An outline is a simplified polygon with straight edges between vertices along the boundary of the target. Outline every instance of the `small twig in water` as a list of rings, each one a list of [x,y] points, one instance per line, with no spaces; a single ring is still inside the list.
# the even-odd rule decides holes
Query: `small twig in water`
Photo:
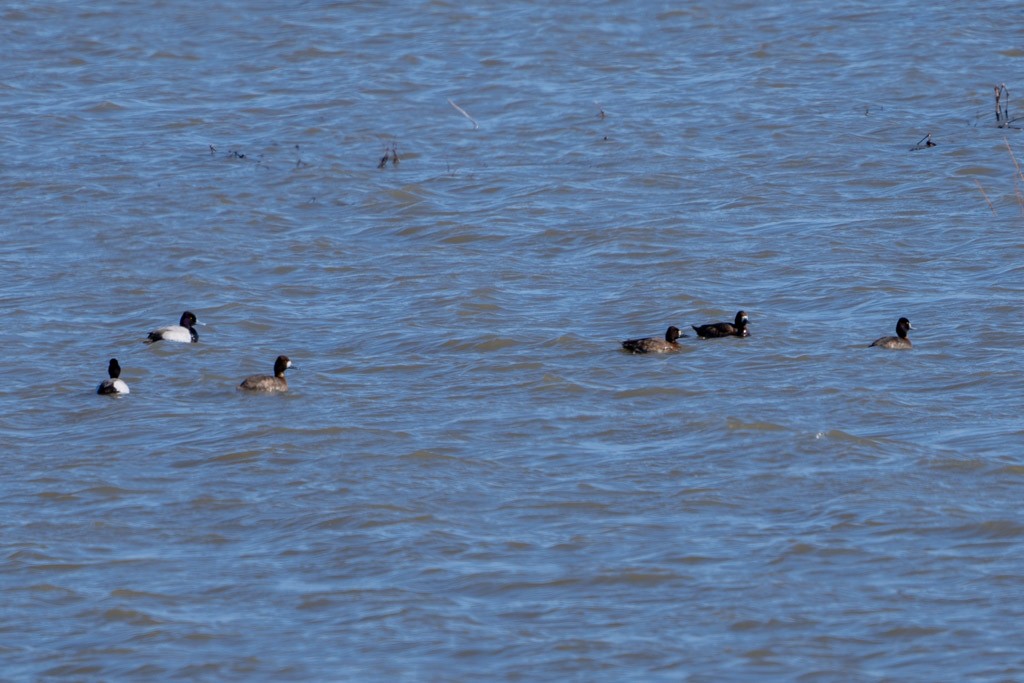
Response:
[[[995,111],[997,126],[1004,127],[1008,125],[1009,121],[1008,111],[1009,93],[1005,83],[995,86],[994,85],[995,103]],[[1006,100],[1000,107],[1001,97],[1005,92]]]
[[[606,118],[606,114],[602,107],[598,102],[594,101],[595,106],[598,108],[598,112],[597,117],[601,119],[605,119]]]
[[[937,145],[931,139],[930,133],[928,133],[912,147],[911,146],[910,151],[915,151],[923,149],[930,148]]]
[[[1004,135],[1004,142],[1006,146],[1017,171],[1017,175],[1020,181],[1024,182],[1024,175],[1008,141],[1008,140]]]
[[[216,148],[211,144],[208,144],[211,156],[216,153]]]
[[[449,104],[466,118],[473,124],[475,130],[479,128],[479,125],[466,111],[456,104],[449,98],[446,98]]]
[[[978,188],[989,207],[992,212],[993,216],[996,216],[996,212],[992,204],[979,181],[975,178],[975,182]]]
[[[1024,173],[1022,173],[1021,167],[1017,160],[1007,139],[1004,136],[1004,141],[1017,172],[1015,179],[1015,192],[1022,214],[1024,214],[1024,195],[1022,195],[1021,186],[1024,182]]]
[[[1021,127],[1013,124],[1021,117],[1010,118],[1008,108],[1010,94],[1005,84],[994,86],[997,128],[1008,128],[1019,129]]]

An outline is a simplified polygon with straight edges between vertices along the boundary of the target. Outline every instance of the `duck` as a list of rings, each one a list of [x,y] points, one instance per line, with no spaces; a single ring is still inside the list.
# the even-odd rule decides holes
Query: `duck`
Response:
[[[897,336],[888,336],[879,338],[870,344],[869,347],[877,347],[889,349],[907,349],[912,348],[912,344],[910,340],[907,336],[907,332],[913,328],[909,320],[905,317],[901,317],[896,324],[896,328]]]
[[[127,384],[119,378],[121,368],[116,358],[112,358],[109,362],[108,367],[108,372],[109,378],[102,381],[97,390],[97,394],[104,395],[112,395],[129,394],[130,390]]]
[[[180,319],[179,325],[162,327],[149,333],[145,343],[150,344],[162,340],[185,343],[196,343],[198,340],[198,335],[194,327],[198,322],[197,318],[194,313],[185,310]]]
[[[729,336],[746,337],[750,334],[747,326],[749,321],[747,315],[744,311],[740,310],[736,315],[733,323],[723,322],[692,326],[699,338],[704,339],[725,337]]]
[[[289,368],[293,367],[292,363],[287,356],[281,355],[275,360],[274,369],[274,376],[262,375],[255,375],[245,378],[240,384],[238,390],[269,392],[283,392],[288,390],[288,385],[285,376],[285,371]]]
[[[652,353],[662,353],[675,351],[679,349],[677,341],[680,337],[685,337],[676,326],[671,326],[667,328],[664,339],[654,337],[628,340],[621,342],[622,348],[635,354]]]

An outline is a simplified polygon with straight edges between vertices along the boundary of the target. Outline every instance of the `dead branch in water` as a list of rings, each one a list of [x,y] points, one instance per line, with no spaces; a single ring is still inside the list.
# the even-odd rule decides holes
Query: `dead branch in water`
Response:
[[[1024,175],[1018,162],[1006,137],[1004,135],[1004,143],[1013,162],[1016,170],[1018,179],[1022,182],[1024,182]]]
[[[1012,119],[1009,117],[1008,106],[1010,95],[1005,83],[994,86],[995,103],[995,111],[997,127],[1002,128],[1012,128],[1019,129],[1019,126],[1012,125],[1016,118]]]
[[[1004,142],[1007,148],[1009,154],[1013,162],[1017,173],[1014,179],[1015,183],[1015,194],[1022,213],[1024,215],[1024,194],[1022,194],[1022,185],[1024,185],[1024,173],[1013,152],[1012,148],[1009,143],[1007,138],[1004,137]]]
[[[384,144],[384,153],[379,162],[377,168],[382,169],[386,167],[389,160],[391,161],[393,166],[397,166],[400,162],[397,151],[397,142],[393,142],[389,144]]]
[[[995,104],[995,114],[998,127],[1003,127],[1007,125],[1008,119],[1008,110],[1009,94],[1008,90],[1004,84],[994,86]],[[1002,109],[1000,105],[1001,97],[1004,92],[1006,95],[1006,99]]]
[[[988,196],[985,192],[980,183],[976,178],[974,181],[993,214],[993,216],[996,216],[996,212]]]
[[[936,143],[931,140],[931,134],[929,133],[916,143],[916,144],[910,148],[910,151],[915,151],[930,148],[936,146]]]
[[[455,109],[472,123],[474,127],[474,130],[479,129],[479,124],[463,109],[455,103],[449,98],[447,98],[448,103]]]

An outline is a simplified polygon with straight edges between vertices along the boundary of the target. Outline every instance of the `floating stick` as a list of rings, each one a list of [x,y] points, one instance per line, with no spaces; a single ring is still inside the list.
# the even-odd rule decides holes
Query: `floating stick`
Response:
[[[450,98],[447,98],[448,103],[461,114],[470,121],[473,125],[475,130],[479,128],[479,124],[464,110],[459,106],[453,102]]]
[[[979,181],[976,178],[974,181],[989,207],[992,212],[993,216],[996,216],[996,212],[992,204]]]
[[[998,127],[1006,127],[1009,123],[1008,108],[1008,104],[1010,97],[1009,92],[1004,83],[994,87],[995,98],[996,118]],[[1001,97],[1005,92],[1006,98],[1001,110],[1000,105]]]
[[[1022,214],[1024,214],[1024,196],[1021,192],[1021,183],[1024,183],[1024,175],[1018,162],[1007,139],[1004,136],[1004,142],[1006,146],[1017,171],[1017,175],[1015,178],[1015,192]]]
[[[385,146],[384,154],[380,160],[377,167],[378,169],[382,169],[386,167],[389,160],[389,158],[393,166],[397,166],[400,162],[397,151],[397,142],[392,142],[390,146],[386,145]]]
[[[1009,144],[1008,140],[1004,135],[1004,142],[1007,148],[1016,169],[1018,178],[1024,183],[1024,172],[1022,172],[1021,168]]]
[[[936,146],[936,144],[930,138],[930,133],[928,133],[912,147],[911,146],[910,151],[915,151]]]

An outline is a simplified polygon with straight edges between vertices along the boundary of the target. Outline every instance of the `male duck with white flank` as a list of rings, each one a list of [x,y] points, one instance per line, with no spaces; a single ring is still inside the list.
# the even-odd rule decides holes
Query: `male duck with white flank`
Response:
[[[113,358],[109,360],[108,371],[109,378],[104,380],[99,386],[97,390],[97,394],[104,395],[111,395],[130,394],[129,386],[119,378],[121,368],[117,360]]]
[[[198,322],[197,318],[194,313],[185,310],[180,319],[179,325],[163,327],[149,333],[145,343],[150,344],[161,340],[168,341],[186,343],[194,343],[198,341],[198,335],[194,327]]]

